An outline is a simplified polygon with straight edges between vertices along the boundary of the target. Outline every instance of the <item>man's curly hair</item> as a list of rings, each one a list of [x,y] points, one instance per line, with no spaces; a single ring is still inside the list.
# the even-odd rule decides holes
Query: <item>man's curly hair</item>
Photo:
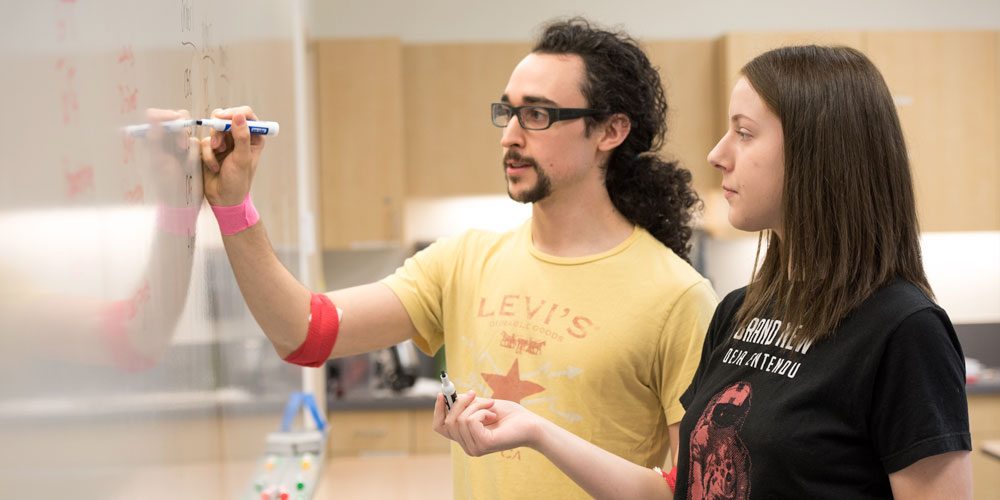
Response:
[[[590,108],[608,112],[602,115],[586,118],[588,131],[613,114],[622,113],[631,120],[631,129],[625,141],[613,151],[605,168],[605,184],[614,205],[629,221],[645,229],[680,257],[689,260],[692,214],[701,204],[691,185],[691,173],[674,162],[666,162],[658,156],[666,131],[666,115],[668,107],[660,76],[636,41],[623,32],[612,32],[593,26],[587,20],[578,17],[552,22],[545,27],[532,52],[547,54],[574,54],[583,58],[586,74],[581,90]]]

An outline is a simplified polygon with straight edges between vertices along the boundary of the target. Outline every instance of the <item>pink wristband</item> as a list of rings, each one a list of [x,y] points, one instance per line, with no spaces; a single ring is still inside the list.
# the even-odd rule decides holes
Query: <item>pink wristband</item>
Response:
[[[194,235],[197,220],[201,206],[197,206],[173,207],[160,204],[157,209],[157,226],[164,232],[176,235],[189,237]]]
[[[223,235],[233,235],[242,231],[256,224],[259,220],[259,214],[253,204],[249,192],[241,205],[227,206],[213,206],[211,207],[216,217]]]

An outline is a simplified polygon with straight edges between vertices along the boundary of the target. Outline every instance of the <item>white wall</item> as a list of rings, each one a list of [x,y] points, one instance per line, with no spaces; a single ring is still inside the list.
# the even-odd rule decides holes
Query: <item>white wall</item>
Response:
[[[945,233],[925,233],[920,237],[925,271],[938,303],[946,310],[954,323],[1000,323],[1000,232],[949,232]],[[754,236],[735,240],[708,240],[704,250],[705,273],[721,298],[731,291],[747,284],[752,272],[758,239]]]
[[[406,201],[404,209],[404,240],[408,247],[415,243],[433,241],[440,237],[457,235],[468,229],[478,229],[499,232],[507,231],[518,227],[531,217],[531,205],[515,202],[505,195],[471,196],[439,198],[411,198]]]
[[[753,2],[722,0],[699,2],[687,0],[638,0],[625,2],[600,0],[509,0],[505,1],[461,0],[387,0],[374,2],[358,0],[312,0],[311,37],[351,37],[396,36],[407,42],[530,40],[539,24],[552,17],[581,14],[606,25],[621,25],[638,38],[710,38],[729,31],[883,29],[1000,29],[1000,0],[841,0],[837,2],[809,0],[768,0]]]

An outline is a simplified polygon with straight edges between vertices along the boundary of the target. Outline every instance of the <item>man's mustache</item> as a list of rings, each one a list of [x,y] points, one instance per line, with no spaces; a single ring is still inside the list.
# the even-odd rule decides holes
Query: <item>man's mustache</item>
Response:
[[[537,169],[537,162],[533,158],[529,157],[522,156],[519,152],[512,150],[508,150],[505,154],[503,160],[503,165],[505,169],[508,163],[508,162],[523,163],[529,164],[533,168]]]

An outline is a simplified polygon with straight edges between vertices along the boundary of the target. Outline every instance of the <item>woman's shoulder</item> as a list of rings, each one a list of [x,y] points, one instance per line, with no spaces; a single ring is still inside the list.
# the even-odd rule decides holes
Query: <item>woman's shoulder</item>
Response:
[[[887,339],[892,336],[905,325],[912,325],[915,321],[927,327],[931,324],[935,325],[934,331],[939,326],[946,330],[951,329],[951,323],[945,311],[937,305],[924,289],[914,283],[901,279],[897,279],[874,292],[850,313],[841,324],[840,329],[849,330],[867,330],[870,337],[882,331],[882,336]]]
[[[711,332],[715,334],[723,334],[731,328],[737,314],[745,298],[746,290],[746,286],[730,291],[719,303],[715,311],[710,328]]]
[[[734,312],[739,309],[745,299],[747,288],[746,286],[730,291],[720,302],[719,309],[730,309]]]
[[[858,307],[858,312],[867,311],[879,311],[885,314],[904,317],[924,309],[940,309],[931,297],[919,286],[909,281],[902,279],[896,279],[876,291]]]

